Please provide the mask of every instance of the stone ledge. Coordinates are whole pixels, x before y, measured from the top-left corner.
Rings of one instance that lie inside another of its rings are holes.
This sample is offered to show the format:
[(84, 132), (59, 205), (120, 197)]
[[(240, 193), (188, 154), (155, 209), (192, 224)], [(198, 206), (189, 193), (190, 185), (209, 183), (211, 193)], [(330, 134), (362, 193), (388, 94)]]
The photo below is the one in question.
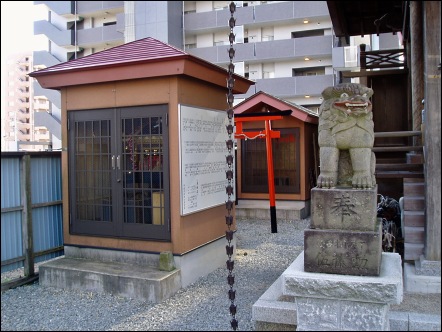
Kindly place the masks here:
[(293, 325), (297, 325), (296, 305), (295, 301), (291, 302), (281, 301), (282, 291), (282, 279), (280, 276), (255, 303), (252, 308), (252, 320), (270, 323)]
[(91, 291), (101, 293), (111, 293), (115, 295), (149, 301), (149, 302), (158, 303), (173, 296), (181, 287), (181, 269), (176, 269), (170, 272), (162, 271), (146, 266), (141, 266), (116, 262), (104, 262), (74, 258), (60, 257), (43, 264), (39, 268), (39, 281), (42, 286), (46, 286), (74, 290)]
[(379, 276), (357, 276), (304, 272), (304, 252), (302, 252), (282, 275), (283, 295), (343, 300), (348, 300), (366, 302), (397, 304), (401, 303), (403, 298), (403, 287), (401, 258), (399, 254), (395, 253), (382, 253), (380, 272)]
[(441, 261), (434, 261), (426, 260), (424, 256), (425, 255), (421, 255), (419, 260), (415, 261), (415, 273), (418, 275), (436, 276), (440, 277), (441, 275)]
[[(254, 323), (256, 331), (295, 331), (297, 323), (297, 312), (296, 308), (295, 297), (291, 297), (289, 301), (284, 301), (285, 298), (282, 293), (282, 276), (280, 276), (262, 295), (252, 306), (252, 320)], [(441, 331), (441, 316), (439, 315), (412, 313), (414, 312), (390, 311), (389, 315), (390, 331)], [(274, 310), (280, 311), (283, 306), (286, 318), (282, 321), (294, 324), (287, 324), (277, 321), (278, 315), (274, 315)], [(267, 321), (268, 317), (272, 318)], [(255, 307), (259, 307), (256, 311)]]
[(409, 263), (404, 263), (404, 285), (405, 291), (412, 293), (441, 293), (441, 276), (416, 275), (416, 270), (414, 265)]
[(414, 313), (409, 313), (409, 331), (441, 331), (441, 315), (434, 315)]

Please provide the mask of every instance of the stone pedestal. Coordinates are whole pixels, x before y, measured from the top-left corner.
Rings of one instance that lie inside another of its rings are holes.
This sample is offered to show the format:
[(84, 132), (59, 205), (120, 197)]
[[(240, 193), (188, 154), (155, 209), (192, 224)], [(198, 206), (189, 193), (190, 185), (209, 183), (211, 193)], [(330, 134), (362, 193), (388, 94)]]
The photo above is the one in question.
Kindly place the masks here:
[(304, 231), (304, 267), (306, 272), (338, 273), (336, 274), (376, 276), (379, 275), (381, 260), (382, 248), (381, 224), (378, 222), (377, 231), (349, 231), (312, 229)]
[(385, 331), (389, 330), (389, 314), (390, 304), (398, 304), (402, 302), (403, 296), (403, 288), (401, 258), (398, 253), (383, 253), (379, 276), (373, 277), (305, 272), (304, 267), (304, 253), (301, 253), (294, 262), (282, 275), (283, 295), (290, 296), (295, 296), (297, 315), (297, 331), (327, 331), (348, 330), (357, 331), (370, 330)]
[(377, 185), (371, 189), (333, 188), (329, 189), (313, 188), (311, 191), (311, 228), (318, 229), (331, 229), (361, 231), (375, 231), (377, 220)]
[(370, 189), (335, 188), (328, 189), (312, 188), (312, 206), (311, 229), (304, 231), (304, 269), (308, 272), (335, 273), (333, 274), (375, 276), (379, 275), (382, 255), (382, 226), (377, 216), (377, 187)]

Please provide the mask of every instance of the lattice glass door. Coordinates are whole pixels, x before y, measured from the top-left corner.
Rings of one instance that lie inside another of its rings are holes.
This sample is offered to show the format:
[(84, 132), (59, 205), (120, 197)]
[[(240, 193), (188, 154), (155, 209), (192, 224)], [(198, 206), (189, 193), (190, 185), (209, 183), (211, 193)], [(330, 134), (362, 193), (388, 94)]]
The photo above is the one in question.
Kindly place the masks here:
[(71, 228), (72, 233), (79, 234), (166, 240), (170, 239), (169, 187), (167, 105), (156, 105), (113, 109), (69, 112), (69, 156)]
[(151, 236), (160, 237), (168, 227), (169, 217), (169, 207), (167, 198), (168, 194), (168, 143), (167, 114), (159, 105), (156, 109), (152, 108), (149, 112), (138, 109), (122, 110), (120, 123), (121, 127), (121, 167), (122, 177), (123, 234), (130, 236), (138, 236), (143, 224), (144, 229), (148, 229)]
[(70, 217), (72, 222), (72, 230), (77, 233), (83, 233), (107, 235), (113, 235), (115, 231), (115, 215), (112, 207), (113, 197), (112, 181), (113, 177), (111, 166), (112, 152), (114, 145), (112, 137), (113, 110), (101, 110), (99, 111), (90, 111), (72, 112), (69, 121), (69, 148), (70, 200)]

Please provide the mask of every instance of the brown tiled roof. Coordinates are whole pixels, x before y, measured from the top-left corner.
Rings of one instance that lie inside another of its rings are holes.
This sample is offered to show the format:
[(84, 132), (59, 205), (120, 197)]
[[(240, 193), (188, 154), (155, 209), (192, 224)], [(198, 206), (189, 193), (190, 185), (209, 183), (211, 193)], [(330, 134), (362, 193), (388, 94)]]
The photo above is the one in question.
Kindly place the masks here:
[[(149, 37), (118, 46), (77, 59), (58, 64), (38, 71), (31, 72), (28, 76), (35, 77), (42, 87), (46, 89), (59, 89), (69, 86), (145, 78), (185, 75), (226, 88), (227, 70), (206, 60), (187, 53), (182, 50), (153, 38)], [(235, 80), (234, 93), (245, 93), (254, 82), (234, 73)]]
[(193, 56), (177, 48), (153, 38), (147, 37), (148, 38), (141, 39), (118, 46), (105, 50), (80, 58), (55, 65), (32, 73), (32, 76), (38, 76), (42, 74), (53, 72), (66, 71), (91, 68), (89, 67), (108, 66), (136, 63), (136, 62), (159, 61), (169, 58)]

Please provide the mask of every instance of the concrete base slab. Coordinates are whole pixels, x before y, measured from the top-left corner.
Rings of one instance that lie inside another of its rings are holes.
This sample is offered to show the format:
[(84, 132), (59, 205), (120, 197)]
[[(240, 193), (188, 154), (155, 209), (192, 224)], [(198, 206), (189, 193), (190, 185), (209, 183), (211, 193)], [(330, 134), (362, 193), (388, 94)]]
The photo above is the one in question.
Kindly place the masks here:
[[(181, 280), (181, 287), (186, 287), (197, 280), (197, 279), (210, 273), (221, 266), (225, 266), (226, 257), (227, 259), (225, 248), (227, 241), (224, 236), (220, 238), (205, 244), (193, 250), (180, 255), (174, 254), (173, 261), (176, 268), (180, 270)], [(79, 247), (64, 245), (65, 257), (82, 259), (96, 261), (123, 263), (133, 266), (146, 266), (159, 269), (159, 260), (161, 253), (155, 253), (135, 252), (107, 249), (84, 247)], [(233, 258), (236, 254), (236, 237), (235, 235), (231, 243), (234, 247)]]
[[(61, 288), (76, 289), (87, 291), (103, 292), (132, 298), (136, 298), (157, 303), (175, 294), (177, 290), (185, 287), (218, 268), (225, 265), (226, 257), (225, 246), (228, 241), (222, 237), (181, 255), (174, 255), (170, 252), (165, 252), (168, 263), (165, 268), (161, 266), (160, 258), (162, 253), (149, 253), (85, 247), (65, 246), (65, 256), (40, 265), (40, 281), (42, 285)], [(231, 243), (235, 248), (232, 256), (236, 256), (236, 236)]]
[[(270, 219), (270, 202), (267, 200), (247, 200), (241, 199), (235, 207), (235, 213), (236, 219), (254, 219), (263, 220)], [(295, 220), (304, 219), (310, 216), (310, 201), (275, 201), (276, 217), (277, 220)]]
[(45, 286), (85, 291), (90, 291), (102, 293), (111, 293), (115, 295), (149, 301), (154, 303), (158, 303), (174, 295), (181, 287), (181, 277), (180, 270), (176, 269), (170, 272), (147, 266), (141, 266), (116, 262), (109, 262), (97, 261), (73, 258), (60, 257), (43, 264), (39, 268), (39, 281), (41, 285)]
[(432, 275), (420, 275), (416, 273), (416, 269), (414, 265), (410, 263), (404, 263), (404, 283), (405, 291), (412, 293), (436, 293), (441, 294), (441, 277)]

